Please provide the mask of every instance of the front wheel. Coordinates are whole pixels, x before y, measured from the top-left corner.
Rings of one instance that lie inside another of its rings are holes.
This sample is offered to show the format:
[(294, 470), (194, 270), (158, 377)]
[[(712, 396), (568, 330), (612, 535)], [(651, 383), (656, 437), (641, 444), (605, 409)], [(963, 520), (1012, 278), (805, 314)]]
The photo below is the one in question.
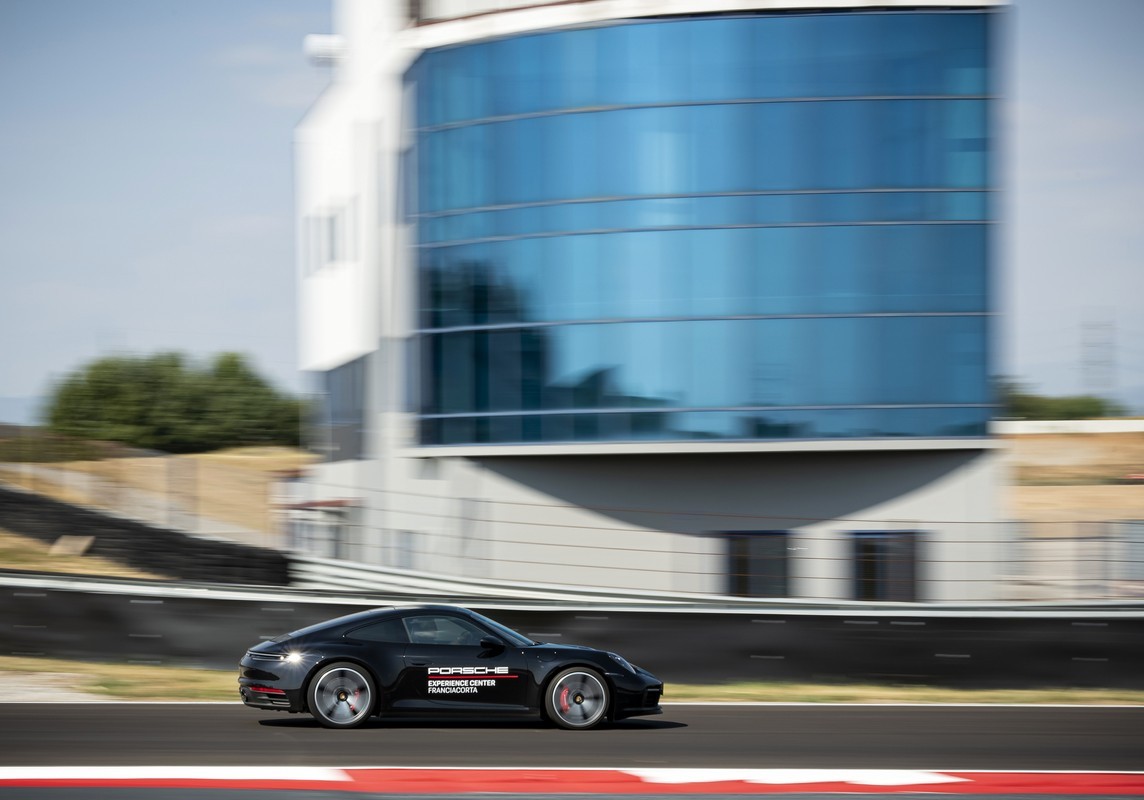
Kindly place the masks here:
[(545, 697), (545, 706), (548, 717), (558, 725), (567, 729), (587, 729), (595, 726), (604, 719), (609, 705), (609, 692), (605, 680), (593, 670), (580, 668), (570, 668), (559, 673), (549, 684)]
[(373, 680), (365, 669), (355, 664), (345, 663), (334, 663), (322, 668), (313, 678), (307, 691), (308, 709), (320, 724), (329, 728), (353, 728), (361, 725), (368, 719), (375, 702), (375, 689)]

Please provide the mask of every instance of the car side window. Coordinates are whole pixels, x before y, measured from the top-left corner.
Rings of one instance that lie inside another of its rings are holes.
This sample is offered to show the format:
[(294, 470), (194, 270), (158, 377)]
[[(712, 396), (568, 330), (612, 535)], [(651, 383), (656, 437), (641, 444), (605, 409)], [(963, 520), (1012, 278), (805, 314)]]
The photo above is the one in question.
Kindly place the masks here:
[(437, 615), (418, 615), (404, 618), (404, 622), (410, 641), (416, 644), (438, 644), (468, 646), (478, 646), (481, 639), (488, 634), (472, 623), (456, 617)]
[(409, 643), (409, 638), (400, 619), (389, 619), (380, 622), (376, 622), (353, 630), (346, 634), (346, 638), (362, 641), (393, 643)]

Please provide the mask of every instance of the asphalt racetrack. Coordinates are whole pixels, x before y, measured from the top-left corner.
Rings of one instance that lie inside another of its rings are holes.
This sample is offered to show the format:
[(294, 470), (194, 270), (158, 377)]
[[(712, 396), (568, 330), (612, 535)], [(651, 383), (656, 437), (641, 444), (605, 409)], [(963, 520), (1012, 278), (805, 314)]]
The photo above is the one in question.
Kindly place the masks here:
[(0, 766), (170, 766), (297, 765), (347, 767), (356, 766), (823, 768), (1009, 770), (1138, 770), (1144, 768), (1144, 707), (875, 706), (851, 705), (666, 705), (662, 716), (628, 720), (593, 731), (569, 732), (533, 720), (380, 720), (356, 731), (323, 730), (308, 716), (256, 711), (236, 704), (43, 703), (0, 703)]

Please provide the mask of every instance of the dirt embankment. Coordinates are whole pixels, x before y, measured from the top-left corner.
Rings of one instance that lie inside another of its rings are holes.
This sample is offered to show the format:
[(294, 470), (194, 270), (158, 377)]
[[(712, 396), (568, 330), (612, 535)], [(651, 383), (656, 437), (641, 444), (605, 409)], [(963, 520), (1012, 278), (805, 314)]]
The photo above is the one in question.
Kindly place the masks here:
[(315, 460), (312, 455), (296, 449), (279, 447), (249, 447), (211, 453), (178, 456), (118, 457), (95, 460), (44, 462), (29, 464), (16, 463), (0, 465), (0, 480), (13, 484), (67, 503), (107, 508), (114, 512), (147, 519), (141, 510), (154, 506), (167, 510), (167, 516), (199, 515), (246, 530), (274, 534), (278, 529), (272, 494), (277, 473), (302, 469)]
[(1129, 433), (1016, 435), (1005, 437), (1011, 482), (1008, 492), (1010, 514), (1017, 519), (1033, 521), (1077, 521), (1144, 520), (1144, 480), (1130, 477), (1144, 474), (1144, 432)]

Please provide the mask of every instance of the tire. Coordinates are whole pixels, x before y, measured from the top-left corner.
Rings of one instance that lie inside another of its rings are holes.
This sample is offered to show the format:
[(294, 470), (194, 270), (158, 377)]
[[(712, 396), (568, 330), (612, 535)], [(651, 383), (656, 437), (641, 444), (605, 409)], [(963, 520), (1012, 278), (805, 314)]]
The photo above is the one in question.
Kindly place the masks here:
[(606, 718), (610, 700), (609, 690), (605, 680), (599, 673), (591, 669), (575, 667), (561, 671), (549, 684), (545, 693), (545, 710), (549, 719), (565, 729), (582, 730), (594, 727)]
[(360, 726), (369, 718), (376, 703), (376, 691), (374, 681), (365, 668), (353, 663), (337, 662), (321, 668), (313, 677), (307, 690), (307, 703), (309, 711), (323, 727), (347, 729)]

